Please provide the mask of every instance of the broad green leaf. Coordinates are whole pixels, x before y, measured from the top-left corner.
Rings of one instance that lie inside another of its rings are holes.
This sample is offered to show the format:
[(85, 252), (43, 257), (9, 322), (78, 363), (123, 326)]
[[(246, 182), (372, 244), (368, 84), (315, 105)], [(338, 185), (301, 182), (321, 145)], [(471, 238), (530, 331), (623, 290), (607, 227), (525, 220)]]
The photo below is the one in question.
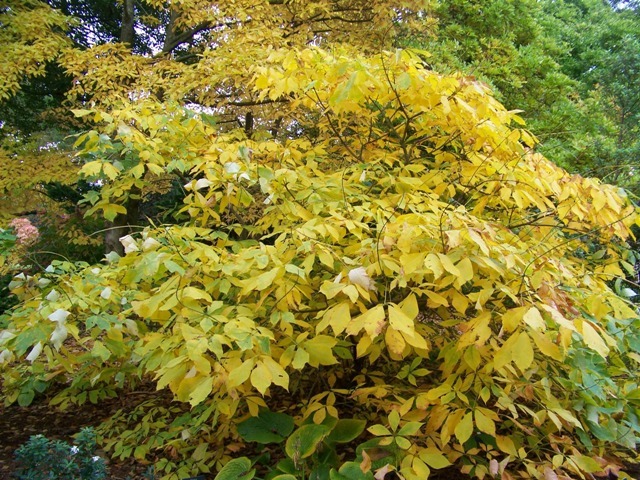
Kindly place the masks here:
[(350, 442), (362, 434), (366, 425), (366, 421), (357, 419), (339, 419), (327, 437), (325, 441), (329, 443), (346, 443)]
[(288, 438), (285, 447), (286, 454), (292, 459), (303, 459), (312, 455), (316, 450), (318, 446), (330, 432), (330, 427), (323, 425), (308, 424), (302, 426), (293, 432)]
[(345, 462), (340, 468), (338, 472), (332, 469), (330, 473), (330, 480), (374, 480), (374, 476), (371, 471), (364, 473), (361, 468), (359, 463), (353, 462)]
[(252, 464), (250, 460), (244, 456), (240, 458), (232, 459), (219, 471), (214, 480), (250, 480), (254, 478), (256, 472), (255, 469), (251, 469)]
[(261, 410), (258, 416), (249, 418), (237, 425), (238, 434), (247, 442), (255, 442), (263, 444), (284, 442), (287, 437), (294, 429), (294, 418), (284, 413), (273, 412), (266, 410)]

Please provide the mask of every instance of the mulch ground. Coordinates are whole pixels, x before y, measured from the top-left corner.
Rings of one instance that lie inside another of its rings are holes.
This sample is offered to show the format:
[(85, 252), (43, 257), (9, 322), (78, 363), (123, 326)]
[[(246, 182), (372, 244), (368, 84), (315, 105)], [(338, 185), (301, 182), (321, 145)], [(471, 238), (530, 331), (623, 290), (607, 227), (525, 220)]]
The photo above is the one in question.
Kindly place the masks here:
[[(46, 397), (36, 401), (28, 407), (22, 407), (15, 405), (5, 407), (0, 404), (0, 480), (10, 480), (16, 468), (14, 457), (15, 450), (27, 441), (31, 435), (41, 434), (50, 439), (63, 440), (73, 444), (73, 435), (77, 434), (84, 427), (97, 426), (108, 418), (125, 405), (121, 399), (114, 399), (100, 403), (99, 405), (87, 404), (61, 412), (48, 405)], [(135, 480), (142, 479), (146, 466), (132, 462), (124, 463), (109, 462), (109, 479), (114, 480)], [(109, 458), (104, 452), (97, 451), (98, 455)]]

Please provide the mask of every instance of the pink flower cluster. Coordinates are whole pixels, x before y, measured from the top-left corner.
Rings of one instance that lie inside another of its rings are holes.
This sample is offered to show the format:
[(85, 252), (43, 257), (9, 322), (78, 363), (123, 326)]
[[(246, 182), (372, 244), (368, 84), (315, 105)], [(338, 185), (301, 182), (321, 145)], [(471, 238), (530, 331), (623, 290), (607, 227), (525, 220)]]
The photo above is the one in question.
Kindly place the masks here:
[(21, 217), (15, 218), (10, 222), (10, 225), (14, 230), (17, 237), (17, 243), (27, 246), (35, 243), (39, 236), (39, 232), (38, 228), (33, 225), (28, 218)]

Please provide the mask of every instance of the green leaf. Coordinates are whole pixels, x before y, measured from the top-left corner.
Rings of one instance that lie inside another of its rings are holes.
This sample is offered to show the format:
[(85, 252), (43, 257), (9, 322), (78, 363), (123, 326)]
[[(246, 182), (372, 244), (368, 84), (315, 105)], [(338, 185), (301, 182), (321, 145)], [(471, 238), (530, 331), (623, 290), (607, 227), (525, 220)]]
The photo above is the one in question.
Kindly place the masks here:
[(241, 457), (230, 461), (219, 471), (214, 480), (250, 480), (254, 478), (256, 472), (255, 469), (251, 469), (252, 463), (247, 457)]
[(264, 444), (282, 442), (290, 435), (294, 428), (294, 418), (284, 413), (273, 412), (266, 410), (262, 410), (257, 417), (252, 417), (242, 422), (237, 425), (238, 434), (246, 441)]
[(286, 454), (293, 459), (301, 459), (309, 457), (315, 452), (317, 447), (330, 432), (330, 428), (324, 425), (319, 425), (311, 424), (309, 425), (304, 425), (291, 434), (287, 440), (285, 448)]
[(360, 464), (355, 462), (345, 462), (340, 468), (337, 476), (330, 473), (331, 477), (330, 476), (331, 480), (341, 480), (345, 479), (352, 480), (374, 480), (374, 475), (370, 472), (364, 473), (360, 467)]
[(336, 424), (326, 439), (326, 443), (346, 443), (350, 442), (362, 434), (366, 425), (366, 421), (357, 419), (340, 419)]
[(35, 392), (32, 390), (25, 390), (27, 391), (22, 391), (18, 396), (18, 402), (19, 406), (24, 407), (25, 407), (29, 406), (32, 402), (35, 396)]

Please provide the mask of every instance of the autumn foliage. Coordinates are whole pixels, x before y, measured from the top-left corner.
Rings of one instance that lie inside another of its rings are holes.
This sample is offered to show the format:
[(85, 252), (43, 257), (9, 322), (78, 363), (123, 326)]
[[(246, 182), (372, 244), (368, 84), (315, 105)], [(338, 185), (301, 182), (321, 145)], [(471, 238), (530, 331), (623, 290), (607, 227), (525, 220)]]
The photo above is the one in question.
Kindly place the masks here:
[[(51, 403), (64, 406), (118, 396), (147, 378), (189, 408), (150, 402), (139, 411), (111, 419), (101, 439), (113, 455), (155, 461), (168, 478), (219, 469), (233, 458), (250, 457), (260, 450), (246, 422), (280, 413), (293, 419), (272, 442), (286, 444), (282, 456), (255, 466), (260, 471), (302, 478), (372, 478), (377, 469), (395, 470), (405, 479), (423, 479), (440, 468), (454, 468), (480, 478), (575, 478), (603, 470), (637, 446), (640, 392), (635, 373), (640, 362), (639, 318), (624, 296), (629, 290), (622, 280), (635, 261), (626, 244), (638, 213), (623, 191), (593, 179), (571, 176), (535, 151), (536, 138), (523, 127), (518, 112), (505, 110), (482, 83), (457, 75), (441, 75), (423, 67), (424, 52), (399, 50), (367, 55), (347, 47), (267, 49), (243, 74), (245, 92), (255, 108), (252, 128), (218, 125), (215, 110), (195, 110), (171, 100), (121, 98), (74, 112), (94, 126), (75, 141), (83, 179), (103, 186), (85, 197), (87, 213), (113, 219), (126, 212), (128, 202), (148, 195), (159, 182), (181, 181), (183, 198), (172, 223), (150, 225), (122, 238), (125, 256), (112, 253), (99, 265), (55, 261), (40, 276), (17, 276), (11, 286), (22, 302), (4, 317), (0, 342), (4, 401), (25, 404), (51, 385), (63, 386)], [(249, 479), (253, 462), (240, 458), (234, 465)], [(361, 448), (333, 448), (342, 441)], [(225, 68), (204, 62), (197, 68)]]

